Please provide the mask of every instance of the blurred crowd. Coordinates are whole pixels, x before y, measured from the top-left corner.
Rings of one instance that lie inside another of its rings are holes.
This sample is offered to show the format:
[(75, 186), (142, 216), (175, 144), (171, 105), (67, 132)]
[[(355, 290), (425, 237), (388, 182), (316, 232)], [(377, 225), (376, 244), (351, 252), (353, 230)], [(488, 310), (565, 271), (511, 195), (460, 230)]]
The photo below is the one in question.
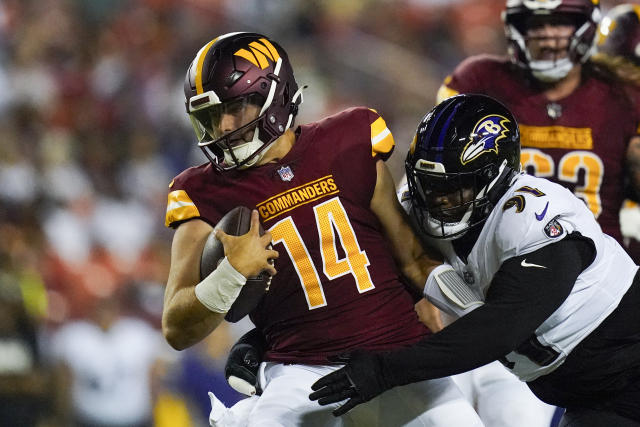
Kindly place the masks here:
[[(206, 161), (198, 149), (184, 108), (183, 77), (190, 62), (200, 47), (219, 34), (234, 31), (257, 31), (271, 36), (288, 51), (299, 83), (308, 85), (298, 122), (312, 121), (352, 105), (367, 105), (383, 114), (395, 136), (398, 147), (390, 162), (395, 178), (400, 178), (405, 150), (421, 116), (432, 107), (439, 84), (459, 61), (472, 53), (504, 53), (505, 44), (500, 16), (503, 0), (0, 0), (0, 425), (87, 426), (143, 425), (174, 426), (205, 425), (208, 411), (207, 389), (213, 389), (228, 405), (241, 398), (226, 386), (221, 370), (228, 348), (203, 344), (181, 353), (170, 350), (159, 332), (164, 283), (168, 272), (171, 231), (164, 227), (167, 187), (172, 177), (186, 167)], [(230, 346), (246, 325), (223, 328)], [(604, 10), (619, 2), (609, 1), (603, 4)]]

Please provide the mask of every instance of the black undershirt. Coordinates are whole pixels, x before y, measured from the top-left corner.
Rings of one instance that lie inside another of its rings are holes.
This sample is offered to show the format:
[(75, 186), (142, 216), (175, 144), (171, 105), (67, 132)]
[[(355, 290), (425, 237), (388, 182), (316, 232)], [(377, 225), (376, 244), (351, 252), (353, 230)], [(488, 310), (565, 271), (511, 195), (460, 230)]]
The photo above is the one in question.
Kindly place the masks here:
[[(380, 354), (379, 361), (382, 367), (382, 380), (390, 387), (407, 384), (421, 380), (444, 377), (477, 368), (504, 356), (528, 339), (541, 324), (563, 303), (570, 293), (578, 276), (595, 258), (595, 249), (591, 240), (576, 233), (527, 255), (515, 257), (505, 261), (493, 278), (487, 294), (485, 304), (459, 319), (441, 331), (424, 339), (410, 347)], [(523, 259), (526, 263), (541, 265), (547, 268), (521, 266)]]

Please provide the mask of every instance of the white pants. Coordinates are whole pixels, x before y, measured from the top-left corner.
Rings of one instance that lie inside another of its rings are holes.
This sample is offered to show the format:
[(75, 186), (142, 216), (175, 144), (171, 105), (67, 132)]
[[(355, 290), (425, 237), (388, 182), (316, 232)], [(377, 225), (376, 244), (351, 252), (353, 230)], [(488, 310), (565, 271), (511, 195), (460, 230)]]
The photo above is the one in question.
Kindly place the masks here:
[(360, 405), (341, 417), (336, 418), (330, 412), (340, 405), (321, 406), (315, 401), (309, 400), (308, 396), (311, 392), (311, 385), (321, 377), (337, 369), (336, 366), (286, 365), (263, 361), (260, 371), (260, 381), (263, 386), (263, 394), (246, 399), (239, 402), (223, 414), (214, 406), (210, 419), (212, 425), (232, 427), (241, 426), (334, 426), (338, 427), (347, 426), (422, 426), (445, 427), (457, 426), (472, 427), (483, 425), (478, 415), (450, 378), (430, 380), (391, 389), (367, 403)]
[(461, 374), (452, 377), (460, 389), (474, 406), (476, 410), (487, 427), (549, 427), (556, 407), (541, 402), (531, 391), (525, 383), (521, 381), (501, 364), (496, 361), (471, 371)]

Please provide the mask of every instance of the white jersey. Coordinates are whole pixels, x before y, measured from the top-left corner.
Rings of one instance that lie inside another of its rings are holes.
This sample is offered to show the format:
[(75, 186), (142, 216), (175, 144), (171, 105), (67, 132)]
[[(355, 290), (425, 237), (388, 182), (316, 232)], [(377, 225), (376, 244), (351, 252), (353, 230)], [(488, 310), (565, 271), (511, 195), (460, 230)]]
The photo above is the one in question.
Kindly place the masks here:
[[(432, 292), (444, 288), (435, 282), (434, 273), (430, 276), (425, 287), (426, 296), (436, 305), (448, 312), (464, 315), (482, 304), (495, 274), (503, 263), (510, 258), (525, 255), (562, 239), (575, 231), (592, 240), (596, 249), (596, 256), (592, 264), (579, 275), (570, 294), (560, 307), (536, 329), (535, 334), (543, 345), (553, 348), (559, 355), (554, 361), (545, 366), (538, 365), (527, 357), (514, 351), (505, 356), (512, 366), (511, 370), (523, 381), (531, 381), (556, 369), (565, 360), (569, 353), (613, 311), (630, 286), (638, 268), (619, 244), (612, 238), (602, 232), (593, 215), (582, 201), (565, 188), (542, 178), (521, 174), (498, 202), (488, 218), (465, 263), (458, 257), (449, 241), (430, 239), (427, 244), (437, 247), (468, 287), (456, 296), (449, 292)], [(399, 194), (404, 207), (408, 210), (409, 204), (405, 186)], [(524, 258), (522, 267), (528, 267)]]

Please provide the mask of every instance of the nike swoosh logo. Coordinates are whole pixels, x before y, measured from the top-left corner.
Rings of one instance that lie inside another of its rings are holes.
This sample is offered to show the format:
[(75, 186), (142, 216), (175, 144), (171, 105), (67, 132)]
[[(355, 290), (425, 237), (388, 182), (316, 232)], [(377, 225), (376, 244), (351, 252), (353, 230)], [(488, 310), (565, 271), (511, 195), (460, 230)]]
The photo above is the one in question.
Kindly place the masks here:
[(521, 266), (524, 267), (530, 267), (545, 268), (545, 269), (548, 267), (540, 265), (532, 263), (527, 263), (525, 258), (521, 262)]
[(539, 221), (541, 221), (545, 216), (548, 208), (549, 202), (547, 202), (544, 209), (540, 214), (536, 213), (535, 214), (536, 219)]

